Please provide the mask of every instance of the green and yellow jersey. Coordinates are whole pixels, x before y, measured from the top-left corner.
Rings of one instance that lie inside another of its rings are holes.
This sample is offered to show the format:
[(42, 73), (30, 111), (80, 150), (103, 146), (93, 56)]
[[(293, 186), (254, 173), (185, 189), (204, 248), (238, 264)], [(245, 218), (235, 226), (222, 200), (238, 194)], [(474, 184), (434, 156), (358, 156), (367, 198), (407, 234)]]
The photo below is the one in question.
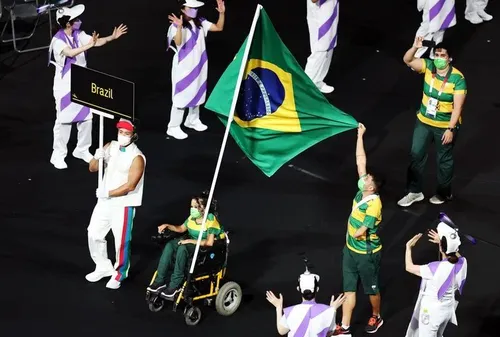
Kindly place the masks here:
[[(377, 234), (378, 227), (382, 219), (382, 203), (380, 197), (377, 197), (359, 206), (352, 211), (348, 221), (348, 230), (346, 244), (349, 249), (357, 253), (362, 254), (374, 253), (380, 251), (382, 247), (380, 239)], [(362, 226), (368, 227), (365, 235), (357, 238), (352, 237), (356, 232)], [(360, 190), (356, 195), (353, 201), (353, 208), (363, 199), (363, 194)]]

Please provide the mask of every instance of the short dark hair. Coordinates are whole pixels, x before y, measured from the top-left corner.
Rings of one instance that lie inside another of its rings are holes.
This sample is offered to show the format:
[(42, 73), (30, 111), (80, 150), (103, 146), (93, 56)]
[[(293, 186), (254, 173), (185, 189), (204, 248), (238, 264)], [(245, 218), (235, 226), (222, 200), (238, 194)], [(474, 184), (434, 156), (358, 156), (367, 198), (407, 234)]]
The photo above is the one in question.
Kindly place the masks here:
[(314, 299), (316, 294), (316, 293), (309, 290), (305, 290), (302, 294), (302, 296), (305, 300), (310, 301)]
[(384, 186), (385, 184), (385, 178), (380, 174), (376, 172), (370, 171), (366, 173), (371, 176), (375, 187), (376, 192), (380, 192)]
[(450, 58), (452, 55), (451, 50), (449, 45), (443, 42), (440, 42), (442, 43), (438, 43), (434, 48), (434, 52), (435, 51), (439, 49), (443, 49), (446, 50), (447, 53)]

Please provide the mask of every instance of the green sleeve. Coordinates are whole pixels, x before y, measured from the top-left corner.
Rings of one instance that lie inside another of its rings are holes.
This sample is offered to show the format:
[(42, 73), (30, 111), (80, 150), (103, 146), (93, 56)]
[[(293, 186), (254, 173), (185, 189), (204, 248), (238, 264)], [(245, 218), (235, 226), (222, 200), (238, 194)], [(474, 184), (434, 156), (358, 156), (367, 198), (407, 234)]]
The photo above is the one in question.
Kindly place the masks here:
[(377, 218), (369, 215), (365, 215), (364, 221), (363, 222), (363, 226), (367, 227), (369, 229), (374, 229), (377, 221)]
[(455, 86), (454, 90), (457, 91), (465, 91), (467, 90), (467, 86), (466, 81), (464, 77), (461, 77), (455, 84)]

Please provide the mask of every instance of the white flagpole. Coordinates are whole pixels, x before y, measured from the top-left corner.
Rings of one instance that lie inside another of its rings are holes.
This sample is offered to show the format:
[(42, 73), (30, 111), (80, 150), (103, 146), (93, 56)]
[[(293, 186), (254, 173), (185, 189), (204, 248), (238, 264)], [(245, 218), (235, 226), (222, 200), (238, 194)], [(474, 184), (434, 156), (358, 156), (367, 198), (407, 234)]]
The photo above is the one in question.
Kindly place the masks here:
[(206, 226), (206, 223), (209, 212), (208, 211), (212, 201), (215, 188), (223, 157), (231, 125), (233, 121), (241, 84), (247, 63), (248, 56), (259, 17), (262, 7), (259, 3), (257, 7), (252, 24), (245, 48), (238, 77), (230, 111), (218, 159), (207, 202), (205, 213), (203, 217), (201, 229), (199, 233), (195, 250), (190, 270), (189, 278), (193, 273), (201, 242), (202, 236)]

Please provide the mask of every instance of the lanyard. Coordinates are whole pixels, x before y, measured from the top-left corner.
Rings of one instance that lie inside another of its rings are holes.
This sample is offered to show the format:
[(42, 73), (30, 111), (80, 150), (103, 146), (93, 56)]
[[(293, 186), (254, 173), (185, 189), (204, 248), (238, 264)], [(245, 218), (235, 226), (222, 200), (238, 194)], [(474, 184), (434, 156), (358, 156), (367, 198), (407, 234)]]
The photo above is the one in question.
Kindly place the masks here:
[[(438, 97), (440, 97), (445, 86), (448, 81), (449, 77), (451, 74), (452, 69), (450, 65), (450, 68), (447, 74), (442, 83), (442, 85), (438, 93)], [(430, 83), (429, 93), (432, 94), (433, 90), (434, 81), (435, 81), (436, 74), (437, 73), (433, 72), (432, 77), (432, 79)]]

